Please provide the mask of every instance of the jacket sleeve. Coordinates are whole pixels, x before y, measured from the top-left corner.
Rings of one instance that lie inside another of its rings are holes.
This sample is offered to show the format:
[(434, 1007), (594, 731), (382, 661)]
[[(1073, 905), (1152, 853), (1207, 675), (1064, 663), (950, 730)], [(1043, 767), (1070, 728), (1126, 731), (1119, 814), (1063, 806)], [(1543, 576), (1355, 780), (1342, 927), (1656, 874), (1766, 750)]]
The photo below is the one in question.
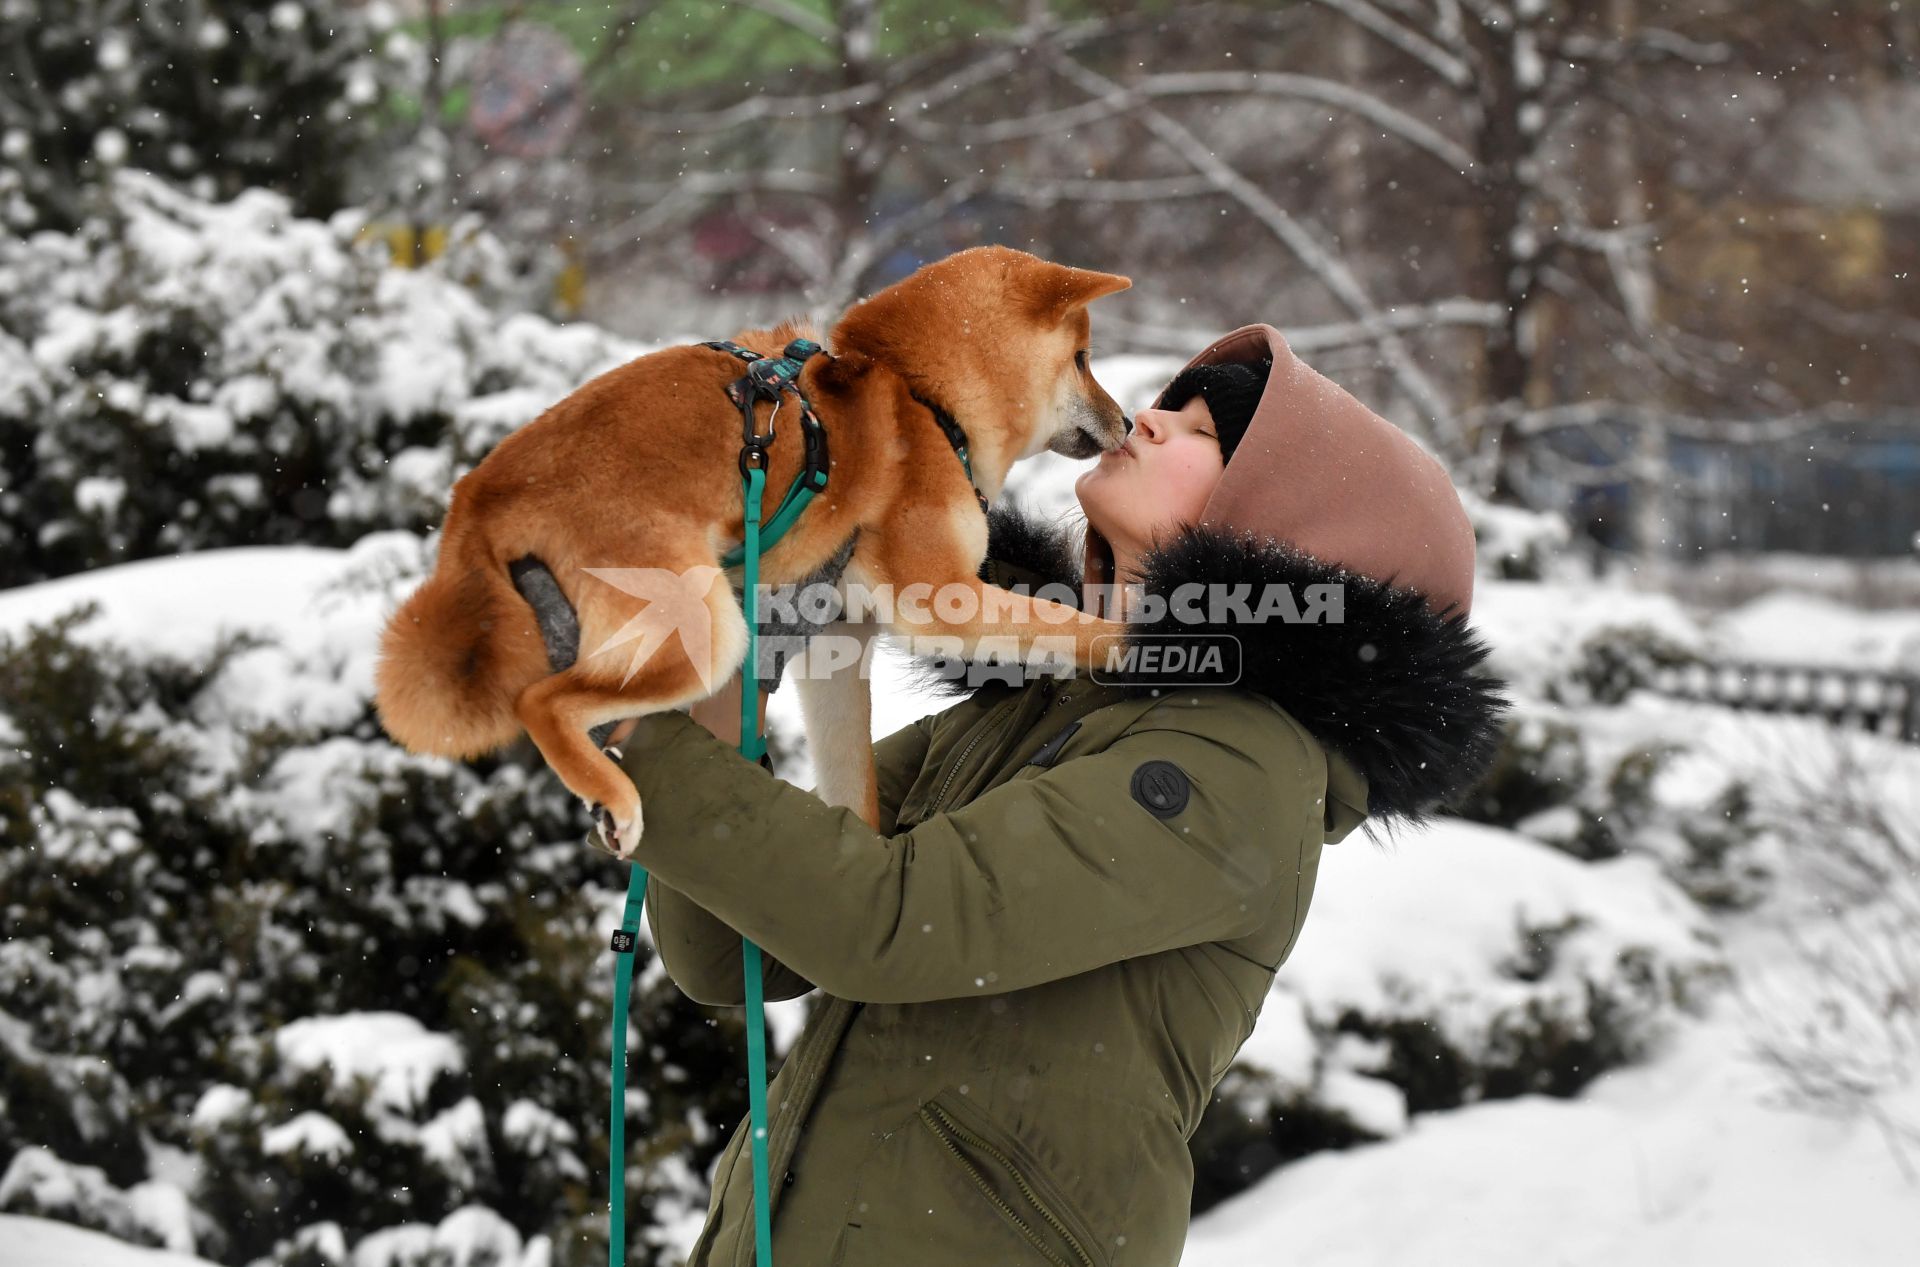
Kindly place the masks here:
[[(1015, 990), (1160, 950), (1250, 935), (1296, 898), (1308, 845), (1319, 843), (1325, 757), (1276, 709), (1224, 706), (1203, 696), (1160, 702), (1109, 747), (990, 789), (965, 805), (894, 833), (876, 833), (848, 809), (831, 807), (771, 777), (677, 712), (654, 715), (624, 761), (649, 809), (636, 859), (830, 994), (859, 1002), (912, 1002)], [(1185, 804), (1163, 818), (1130, 791), (1137, 771), (1153, 761), (1174, 763), (1185, 774)]]
[[(650, 872), (646, 908), (654, 945), (670, 977), (695, 1003), (735, 1007), (745, 1003), (741, 933), (656, 873)], [(930, 716), (895, 732), (874, 745), (882, 826), (892, 827), (901, 800), (916, 779), (930, 744)], [(762, 944), (762, 977), (764, 997), (771, 1002), (790, 999), (814, 990), (814, 983), (787, 965)], [(654, 831), (653, 802), (647, 802), (647, 831)]]

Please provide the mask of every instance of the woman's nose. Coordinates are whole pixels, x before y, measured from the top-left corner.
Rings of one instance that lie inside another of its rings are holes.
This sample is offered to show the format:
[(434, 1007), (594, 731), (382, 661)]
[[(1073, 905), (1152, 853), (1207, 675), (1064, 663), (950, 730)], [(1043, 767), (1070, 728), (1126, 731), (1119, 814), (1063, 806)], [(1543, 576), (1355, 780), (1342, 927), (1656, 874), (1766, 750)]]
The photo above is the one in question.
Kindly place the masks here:
[(1158, 424), (1154, 417), (1156, 411), (1149, 407), (1141, 410), (1133, 417), (1131, 431), (1136, 432), (1150, 440), (1157, 439), (1158, 431)]

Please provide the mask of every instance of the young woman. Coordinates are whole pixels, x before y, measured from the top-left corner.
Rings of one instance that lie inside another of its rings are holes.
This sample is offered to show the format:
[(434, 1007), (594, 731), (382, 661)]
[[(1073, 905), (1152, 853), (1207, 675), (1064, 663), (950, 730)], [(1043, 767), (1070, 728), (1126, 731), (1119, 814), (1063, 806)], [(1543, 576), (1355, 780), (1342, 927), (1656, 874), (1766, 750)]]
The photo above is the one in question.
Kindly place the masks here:
[[(1200, 354), (1138, 418), (1126, 449), (1105, 455), (1075, 485), (1088, 527), (1077, 568), (1064, 531), (996, 509), (984, 575), (997, 583), (1137, 581), (1130, 644), (1232, 651), (1213, 678), (1192, 686), (1197, 659), (1142, 655), (1117, 674), (992, 684), (876, 744), (883, 830), (779, 780), (736, 754), (738, 700), (645, 718), (624, 743), (624, 763), (650, 810), (637, 861), (652, 871), (648, 918), (667, 971), (695, 1001), (741, 1004), (741, 934), (763, 947), (768, 999), (825, 994), (769, 1091), (775, 1261), (795, 1267), (1175, 1266), (1188, 1228), (1193, 1176), (1187, 1142), (1303, 928), (1321, 851), (1367, 819), (1413, 821), (1476, 781), (1498, 744), (1499, 684), (1474, 672), (1486, 650), (1465, 623), (1473, 585), (1473, 532), (1445, 472), (1396, 429), (1295, 358), (1271, 326), (1237, 329)], [(722, 1156), (693, 1267), (743, 1267), (753, 1259), (752, 1183), (743, 1125)]]

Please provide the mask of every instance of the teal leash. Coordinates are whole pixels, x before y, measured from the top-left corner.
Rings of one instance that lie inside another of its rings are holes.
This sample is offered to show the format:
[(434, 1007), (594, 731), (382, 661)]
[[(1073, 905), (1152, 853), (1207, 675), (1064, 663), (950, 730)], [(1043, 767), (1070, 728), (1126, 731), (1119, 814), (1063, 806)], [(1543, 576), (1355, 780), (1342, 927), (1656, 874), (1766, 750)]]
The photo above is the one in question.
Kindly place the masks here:
[[(751, 1139), (754, 1191), (756, 1262), (760, 1267), (772, 1267), (764, 1006), (761, 952), (750, 939), (743, 937), (743, 970), (747, 1018)], [(766, 452), (764, 446), (753, 448), (760, 461), (747, 467), (743, 606), (747, 631), (747, 653), (741, 676), (740, 753), (748, 759), (761, 764), (767, 753), (758, 718), (757, 593), (761, 504), (765, 475)]]
[(609, 1267), (625, 1267), (625, 1107), (627, 1072), (627, 1037), (634, 954), (648, 881), (647, 870), (636, 864), (630, 867), (628, 890), (620, 929), (614, 933), (612, 946), (616, 954), (611, 1072), (612, 1084), (609, 1127), (610, 1183), (610, 1230)]
[[(609, 1124), (610, 1177), (609, 1182), (609, 1267), (625, 1267), (625, 1101), (628, 1029), (633, 961), (648, 879), (644, 867), (632, 865), (621, 927), (613, 936), (616, 965), (612, 1049), (612, 1093)], [(754, 434), (750, 399), (743, 409), (747, 433), (740, 460), (744, 481), (744, 541), (736, 557), (731, 554), (726, 562), (744, 564), (743, 608), (747, 631), (747, 652), (741, 677), (740, 755), (758, 764), (767, 765), (767, 748), (760, 728), (757, 640), (757, 596), (765, 473), (773, 433)], [(750, 1115), (756, 1256), (757, 1267), (772, 1267), (764, 992), (761, 951), (750, 939), (742, 937), (744, 988), (747, 1015)], [(784, 532), (815, 492), (826, 487), (824, 429), (816, 448), (821, 462), (817, 487), (810, 473), (794, 485), (805, 492), (795, 506), (792, 490), (772, 526)], [(794, 366), (773, 392), (787, 389), (799, 366), (817, 346), (796, 341), (785, 360)], [(816, 451), (813, 423), (808, 428), (810, 459)], [(802, 397), (803, 420), (811, 423), (812, 416)]]
[[(817, 343), (796, 338), (779, 357), (766, 357), (722, 340), (703, 344), (747, 362), (747, 373), (726, 389), (743, 417), (743, 445), (740, 456), (744, 496), (744, 541), (723, 557), (724, 567), (743, 566), (747, 652), (742, 675), (739, 754), (772, 771), (759, 721), (757, 588), (761, 553), (779, 540), (828, 482), (827, 434), (796, 382), (806, 361), (822, 350)], [(648, 881), (644, 867), (632, 865), (621, 925), (611, 940), (617, 956), (612, 1041), (612, 1098), (610, 1110), (609, 1267), (625, 1267), (625, 1103), (628, 1031), (633, 960)], [(768, 1118), (762, 953), (755, 943), (742, 937), (744, 990), (747, 1013), (750, 1116), (756, 1256), (757, 1267), (772, 1267)], [(804, 465), (772, 517), (763, 525), (762, 514), (768, 451), (775, 435), (772, 418), (764, 434), (757, 433), (753, 407), (758, 400), (772, 399), (777, 416), (781, 395), (790, 391), (798, 400), (804, 443)], [(939, 406), (916, 397), (932, 414), (950, 442), (971, 485), (973, 480), (966, 434), (955, 419)], [(984, 514), (989, 503), (975, 484), (973, 492)]]

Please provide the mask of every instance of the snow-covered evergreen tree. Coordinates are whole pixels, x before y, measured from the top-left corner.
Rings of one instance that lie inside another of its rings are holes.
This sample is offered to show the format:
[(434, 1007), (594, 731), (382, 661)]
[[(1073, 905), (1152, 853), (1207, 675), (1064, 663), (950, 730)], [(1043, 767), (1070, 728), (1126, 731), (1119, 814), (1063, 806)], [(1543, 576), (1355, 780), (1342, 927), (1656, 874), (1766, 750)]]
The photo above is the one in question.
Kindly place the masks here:
[(210, 197), (230, 197), (249, 187), (283, 190), (304, 215), (327, 215), (346, 204), (354, 159), (373, 134), (385, 89), (375, 45), (393, 19), (389, 6), (314, 0), (0, 0), (0, 45), (9, 51), (8, 71), (0, 87), (0, 222), (15, 230), (75, 227), (85, 219), (89, 190), (122, 166), (152, 170)]
[(353, 245), (365, 213), (343, 212), (326, 222), (297, 217), (289, 198), (257, 189), (220, 204), (186, 195), (144, 172), (117, 176), (104, 207), (75, 231), (0, 240), (0, 587), (111, 563), (224, 545), (348, 544), (370, 530), (437, 525), (452, 480), (504, 435), (593, 373), (627, 359), (640, 349), (590, 327), (559, 328), (497, 302), (517, 288), (505, 250), (470, 224), (459, 225), (447, 252), (424, 269), (395, 269), (378, 244)]
[[(578, 804), (527, 752), (473, 767), (408, 756), (385, 739), (364, 698), (340, 697), (340, 666), (252, 639), (230, 640), (191, 660), (132, 653), (93, 637), (77, 615), (0, 646), (10, 671), (0, 691), (8, 741), (0, 756), (0, 915), (9, 930), (0, 957), (0, 1210), (46, 1214), (129, 1238), (186, 1247), (224, 1262), (331, 1262), (324, 1248), (416, 1226), (427, 1239), (463, 1210), (520, 1253), (538, 1239), (554, 1264), (603, 1258), (610, 957), (606, 932), (625, 880), (621, 867), (585, 847)], [(705, 1204), (699, 1175), (744, 1107), (737, 1076), (744, 1055), (738, 1024), (717, 1025), (644, 958), (634, 1012), (638, 1041), (629, 1111), (634, 1239)], [(134, 1195), (160, 1174), (193, 1173), (171, 1223)], [(308, 708), (234, 709), (258, 681), (325, 701)]]
[[(408, 756), (385, 738), (371, 710), (371, 658), (380, 617), (423, 569), (451, 481), (495, 442), (591, 375), (642, 350), (591, 327), (559, 327), (498, 300), (514, 282), (493, 240), (469, 231), (429, 269), (393, 269), (381, 248), (353, 245), (358, 216), (300, 219), (285, 196), (258, 190), (215, 204), (130, 171), (111, 183), (112, 210), (78, 229), (0, 243), (1, 586), (160, 554), (164, 613), (129, 627), (62, 611), (0, 635), (0, 1106), (0, 1212), (37, 1213), (236, 1264), (551, 1265), (604, 1260), (610, 931), (626, 872), (587, 847), (581, 810), (528, 747), (473, 766)], [(633, 1255), (705, 1208), (704, 1169), (744, 1111), (740, 1025), (689, 1002), (643, 957), (634, 1010), (636, 1054), (628, 1108)]]

